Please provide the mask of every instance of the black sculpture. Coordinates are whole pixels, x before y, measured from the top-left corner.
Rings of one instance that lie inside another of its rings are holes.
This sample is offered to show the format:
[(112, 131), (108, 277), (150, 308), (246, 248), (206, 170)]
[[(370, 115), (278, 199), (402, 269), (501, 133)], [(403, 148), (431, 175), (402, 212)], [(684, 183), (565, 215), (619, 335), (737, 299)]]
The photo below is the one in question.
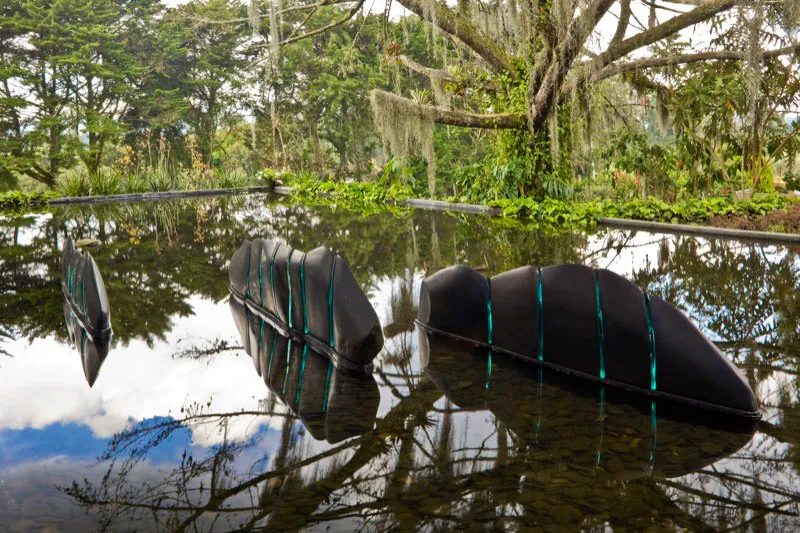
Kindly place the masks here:
[(544, 366), (625, 389), (756, 419), (761, 416), (753, 391), (731, 362), (680, 311), (657, 296), (645, 294), (628, 280), (607, 270), (596, 270), (580, 265), (559, 265), (539, 269), (528, 265), (488, 279), (467, 267), (455, 266), (442, 270), (423, 280), (417, 321), (424, 327)]
[(689, 406), (652, 398), (585, 380), (543, 367), (533, 367), (515, 358), (448, 336), (420, 330), (420, 354), (425, 373), (461, 411), (490, 411), (516, 435), (518, 447), (531, 444), (544, 469), (566, 465), (576, 470), (593, 471), (599, 479), (631, 479), (644, 476), (669, 478), (689, 474), (737, 451), (750, 440), (757, 426), (756, 421), (722, 413), (711, 419)]
[(67, 239), (64, 246), (62, 262), (62, 290), (65, 299), (63, 308), (65, 320), (70, 340), (80, 354), (86, 379), (90, 387), (94, 384), (109, 350), (112, 333), (109, 304), (104, 284), (96, 263), (90, 254), (76, 249), (72, 239)]
[(231, 312), (246, 351), (252, 357), (256, 370), (270, 390), (295, 413), (314, 438), (334, 443), (365, 433), (373, 427), (380, 400), (379, 390), (371, 373), (358, 372), (341, 366), (335, 366), (329, 358), (311, 349), (308, 345), (283, 336), (266, 321), (235, 298), (230, 298)]
[(372, 362), (383, 345), (383, 334), (377, 315), (354, 278), (346, 262), (327, 248), (319, 247), (305, 254), (273, 239), (255, 239), (251, 242), (246, 240), (231, 259), (229, 273), (231, 295), (285, 336), (300, 341), (332, 359), (335, 365), (367, 372), (371, 370)]

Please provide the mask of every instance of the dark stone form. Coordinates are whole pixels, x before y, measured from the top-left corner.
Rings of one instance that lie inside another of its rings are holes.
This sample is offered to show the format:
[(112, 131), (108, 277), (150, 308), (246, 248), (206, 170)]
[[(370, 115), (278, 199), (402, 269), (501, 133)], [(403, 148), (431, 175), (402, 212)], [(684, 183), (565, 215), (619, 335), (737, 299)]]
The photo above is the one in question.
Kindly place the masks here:
[(251, 310), (249, 305), (241, 303), (235, 298), (230, 298), (231, 312), (246, 351), (253, 359), (255, 367), (269, 389), (296, 414), (312, 436), (318, 440), (326, 440), (332, 444), (348, 438), (361, 435), (373, 428), (380, 401), (379, 389), (371, 373), (356, 372), (341, 366), (335, 366), (328, 357), (293, 339), (282, 336), (269, 322)]
[(264, 319), (284, 336), (304, 343), (331, 358), (337, 366), (345, 366), (355, 370), (369, 371), (373, 360), (383, 346), (383, 334), (377, 315), (354, 278), (346, 262), (326, 248), (319, 247), (306, 254), (274, 240), (255, 239), (244, 243), (231, 259), (229, 276), (231, 295)]
[(578, 265), (560, 265), (542, 268), (524, 267), (501, 274), (489, 280), (480, 274), (460, 265), (444, 269), (425, 279), (421, 288), (418, 321), (423, 327), (552, 368), (618, 387), (755, 419), (761, 418), (757, 402), (749, 385), (732, 363), (677, 309), (655, 296), (648, 296), (627, 280), (609, 271)]
[(517, 437), (516, 445), (535, 449), (538, 457), (559, 457), (558, 461), (543, 460), (536, 471), (543, 475), (565, 463), (579, 471), (593, 472), (598, 490), (603, 490), (604, 481), (646, 477), (667, 478), (683, 476), (699, 470), (737, 451), (749, 441), (758, 425), (757, 421), (722, 413), (709, 417), (708, 412), (675, 402), (652, 398), (542, 367), (527, 364), (517, 358), (444, 335), (419, 330), (420, 355), (426, 376), (462, 411), (489, 411)]
[(95, 261), (89, 253), (75, 248), (72, 239), (68, 239), (64, 245), (62, 263), (62, 291), (64, 295), (64, 315), (70, 339), (80, 354), (86, 379), (91, 387), (96, 380), (103, 362), (108, 354), (112, 331), (110, 319), (110, 307), (103, 281)]

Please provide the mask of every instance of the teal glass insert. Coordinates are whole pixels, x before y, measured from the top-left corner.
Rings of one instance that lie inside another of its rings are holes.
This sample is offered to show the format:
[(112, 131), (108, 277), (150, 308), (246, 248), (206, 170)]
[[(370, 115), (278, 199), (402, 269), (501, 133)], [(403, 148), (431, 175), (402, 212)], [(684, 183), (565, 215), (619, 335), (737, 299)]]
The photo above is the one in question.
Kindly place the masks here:
[(306, 254), (304, 254), (301, 261), (300, 268), (301, 296), (302, 301), (303, 321), (303, 330), (306, 335), (309, 331), (308, 326), (307, 307), (306, 302), (306, 293), (305, 282), (304, 267), (306, 258)]
[(334, 277), (336, 264), (336, 258), (335, 256), (332, 263), (328, 293), (328, 308), (329, 330), (329, 343), (330, 347), (335, 348), (333, 304)]
[(540, 267), (537, 271), (537, 292), (538, 314), (538, 360), (543, 361), (544, 332), (543, 323), (543, 290), (541, 274), (541, 270)]
[(260, 326), (259, 337), (257, 345), (260, 349), (261, 342), (262, 342), (264, 326), (264, 320), (260, 318)]
[(281, 246), (279, 243), (274, 249), (270, 261), (270, 280), (273, 303), (274, 308), (272, 311), (273, 315), (277, 317), (277, 312), (276, 310), (278, 305), (276, 296), (274, 278), (274, 260), (278, 250)]
[[(251, 264), (252, 250), (250, 250), (248, 254), (247, 268), (246, 277), (246, 289), (245, 296), (250, 298), (250, 274)], [(252, 242), (251, 247), (252, 249)]]
[(263, 242), (261, 242), (259, 246), (258, 265), (259, 294), (260, 298), (260, 302), (263, 308), (263, 283), (262, 266), (262, 262)]
[(603, 439), (604, 432), (605, 410), (605, 387), (601, 385), (600, 392), (600, 404), (599, 417), (601, 425), (601, 429), (600, 440), (598, 446), (596, 457), (596, 466), (599, 466), (601, 461), (601, 454)]
[(488, 343), (491, 347), (493, 341), (492, 336), (493, 327), (492, 308), (491, 281), (489, 278), (486, 278), (487, 284), (487, 301), (488, 323)]
[(268, 374), (271, 369), (273, 359), (275, 352), (276, 344), (278, 336), (277, 337), (277, 333), (273, 338), (273, 342), (271, 346), (270, 355), (268, 363)]
[(282, 392), (281, 396), (285, 397), (287, 383), (290, 372), (290, 360), (292, 345), (292, 339), (289, 339), (288, 341), (286, 357), (286, 363), (285, 374), (282, 386)]
[(649, 294), (645, 293), (646, 317), (647, 317), (649, 344), (650, 370), (651, 390), (655, 391), (657, 387), (656, 378), (656, 344), (655, 333), (652, 321), (652, 317)]
[(291, 271), (290, 267), (292, 254), (293, 254), (294, 250), (290, 249), (286, 264), (286, 268), (288, 291), (288, 325), (290, 329), (293, 327), (293, 310), (292, 312), (293, 304), (292, 286), (291, 275)]
[(490, 379), (492, 372), (492, 352), (490, 349), (488, 352), (487, 370), (487, 374), (485, 386), (485, 390), (489, 390)]
[(323, 402), (322, 408), (323, 412), (326, 412), (328, 403), (329, 390), (330, 386), (333, 367), (332, 361), (329, 361), (328, 365)]
[(307, 350), (307, 345), (304, 346), (301, 363), (300, 374), (299, 376), (295, 401), (299, 408), (300, 398), (305, 366), (306, 362)]
[(599, 369), (599, 376), (601, 379), (605, 379), (604, 343), (604, 321), (602, 309), (602, 297), (598, 274), (596, 270), (594, 273), (595, 286), (596, 306), (598, 337)]
[(657, 428), (656, 405), (656, 401), (651, 399), (651, 429), (652, 433), (651, 450), (649, 460), (651, 466), (654, 464), (654, 460), (656, 447), (657, 437)]

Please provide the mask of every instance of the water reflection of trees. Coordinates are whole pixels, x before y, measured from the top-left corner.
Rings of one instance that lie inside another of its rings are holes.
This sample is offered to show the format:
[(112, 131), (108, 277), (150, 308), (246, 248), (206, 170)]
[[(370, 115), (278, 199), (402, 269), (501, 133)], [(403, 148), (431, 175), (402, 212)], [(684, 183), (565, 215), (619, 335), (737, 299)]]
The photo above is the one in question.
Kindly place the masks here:
[[(465, 350), (439, 350), (423, 373), (385, 363), (377, 374), (387, 405), (370, 430), (343, 442), (332, 444), (312, 439), (289, 408), (271, 394), (258, 411), (216, 414), (210, 406), (189, 406), (179, 420), (160, 420), (138, 426), (115, 437), (102, 459), (114, 461), (101, 481), (76, 483), (66, 491), (83, 505), (98, 512), (106, 525), (152, 520), (168, 530), (301, 529), (315, 526), (375, 530), (441, 530), (469, 524), (477, 528), (614, 529), (644, 529), (653, 526), (704, 532), (719, 526), (739, 527), (761, 517), (794, 519), (797, 511), (792, 486), (743, 476), (737, 464), (757, 459), (749, 448), (737, 451), (750, 437), (739, 429), (665, 411), (656, 418), (649, 401), (641, 404), (612, 390), (586, 389), (560, 377), (496, 358), (488, 377), (486, 358)], [(165, 438), (190, 426), (194, 432), (214, 428), (223, 442), (199, 457), (185, 455), (177, 466), (141, 483), (132, 483), (133, 473)], [(246, 440), (227, 440), (227, 429), (242, 417), (271, 423), (277, 430), (260, 430)], [(719, 462), (727, 453), (745, 457)], [(757, 489), (760, 499), (749, 498), (748, 491)], [(791, 504), (773, 498), (786, 495)], [(714, 462), (697, 474), (688, 473)]]
[[(227, 260), (245, 237), (276, 235), (302, 250), (326, 243), (348, 260), (358, 281), (369, 290), (390, 279), (392, 288), (387, 346), (376, 374), (385, 402), (372, 430), (336, 445), (313, 440), (293, 413), (269, 393), (260, 410), (220, 414), (210, 406), (190, 406), (176, 419), (156, 419), (115, 437), (102, 459), (113, 463), (105, 478), (71, 486), (68, 492), (111, 524), (130, 519), (153, 520), (168, 529), (302, 528), (322, 524), (367, 524), (367, 529), (448, 529), (463, 523), (510, 528), (560, 524), (556, 529), (644, 528), (653, 525), (692, 530), (751, 528), (790, 529), (797, 526), (800, 416), (796, 358), (800, 353), (800, 269), (796, 250), (680, 237), (663, 238), (655, 261), (634, 268), (633, 281), (681, 307), (746, 373), (768, 416), (752, 441), (741, 450), (700, 472), (674, 478), (605, 479), (592, 468), (574, 468), (519, 435), (524, 432), (479, 406), (465, 407), (450, 399), (419, 368), (412, 321), (416, 313), (414, 297), (420, 277), (443, 266), (460, 262), (493, 274), (524, 264), (585, 263), (597, 265), (634, 246), (633, 233), (611, 232), (591, 240), (584, 234), (545, 235), (494, 226), (481, 217), (423, 212), (363, 217), (349, 212), (273, 205), (266, 211), (259, 197), (57, 211), (51, 218), (22, 217), (0, 228), (0, 263), (6, 276), (0, 281), (0, 323), (20, 337), (65, 336), (60, 296), (60, 246), (63, 235), (102, 241), (92, 252), (103, 274), (114, 310), (115, 333), (119, 340), (162, 338), (170, 330), (170, 317), (192, 313), (187, 300), (192, 294), (219, 302), (227, 293)], [(207, 449), (190, 448), (178, 464), (156, 473), (147, 469), (149, 454), (185, 429), (217, 432), (220, 445)], [(230, 428), (243, 420), (262, 427), (244, 440), (229, 437)], [(211, 357), (234, 346), (214, 345), (192, 351), (191, 357)], [(478, 446), (465, 443), (470, 431), (483, 435)]]
[[(227, 296), (227, 262), (243, 239), (254, 236), (277, 236), (299, 249), (310, 249), (325, 243), (347, 259), (357, 279), (369, 292), (370, 284), (382, 278), (398, 278), (410, 270), (406, 252), (412, 239), (423, 264), (412, 265), (436, 270), (439, 264), (458, 262), (483, 265), (498, 272), (519, 261), (576, 261), (586, 240), (580, 233), (556, 238), (489, 227), (483, 218), (454, 216), (422, 212), (367, 216), (342, 210), (270, 204), (266, 210), (263, 196), (131, 204), (73, 207), (54, 210), (53, 215), (30, 215), (4, 220), (0, 226), (0, 266), (5, 274), (0, 282), (0, 323), (31, 339), (51, 335), (65, 339), (60, 296), (60, 260), (64, 238), (99, 240), (92, 253), (101, 271), (114, 312), (115, 341), (125, 343), (134, 338), (144, 339), (150, 344), (170, 330), (170, 318), (191, 315), (190, 294), (217, 301)], [(440, 241), (438, 264), (431, 264), (431, 246)]]

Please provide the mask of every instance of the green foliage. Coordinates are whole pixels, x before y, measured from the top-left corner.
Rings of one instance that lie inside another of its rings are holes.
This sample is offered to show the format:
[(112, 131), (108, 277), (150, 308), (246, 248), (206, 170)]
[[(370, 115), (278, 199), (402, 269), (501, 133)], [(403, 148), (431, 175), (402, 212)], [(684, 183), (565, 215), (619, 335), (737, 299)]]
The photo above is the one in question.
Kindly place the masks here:
[(549, 198), (539, 201), (529, 198), (507, 199), (488, 203), (492, 206), (500, 208), (504, 217), (527, 219), (546, 227), (583, 228), (593, 225), (601, 218), (617, 218), (674, 223), (701, 223), (714, 216), (743, 215), (762, 215), (780, 209), (785, 209), (793, 202), (785, 196), (772, 195), (759, 195), (752, 199), (742, 200), (734, 200), (728, 197), (716, 197), (705, 199), (694, 199), (669, 203), (653, 198), (643, 199), (635, 199), (625, 202), (616, 202), (604, 200), (597, 200), (585, 202), (567, 202)]
[(70, 197), (87, 196), (91, 194), (90, 190), (91, 186), (89, 177), (83, 169), (78, 168), (72, 169), (65, 172), (58, 178), (56, 186), (57, 191), (62, 195), (66, 197)]
[(17, 213), (38, 210), (46, 206), (49, 200), (58, 196), (57, 194), (50, 192), (43, 192), (7, 191), (0, 193), (0, 212), (6, 212)]
[(285, 173), (279, 177), (285, 185), (292, 187), (291, 199), (295, 203), (314, 205), (325, 205), (357, 211), (363, 214), (370, 214), (386, 210), (397, 212), (404, 211), (397, 203), (412, 196), (412, 191), (408, 186), (399, 183), (347, 182), (321, 181), (307, 174), (297, 176), (290, 173)]

